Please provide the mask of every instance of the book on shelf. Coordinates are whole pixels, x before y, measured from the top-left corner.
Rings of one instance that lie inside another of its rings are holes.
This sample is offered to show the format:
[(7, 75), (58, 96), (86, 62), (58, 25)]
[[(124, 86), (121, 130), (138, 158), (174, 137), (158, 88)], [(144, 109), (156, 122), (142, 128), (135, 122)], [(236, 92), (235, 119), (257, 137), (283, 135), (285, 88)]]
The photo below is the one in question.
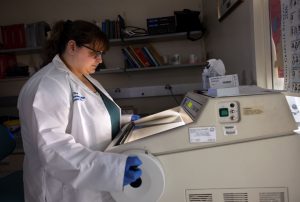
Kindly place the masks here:
[(117, 19), (115, 25), (115, 36), (117, 37), (114, 37), (118, 39), (121, 38), (121, 32), (120, 23), (119, 19)]
[(154, 47), (152, 44), (149, 44), (146, 46), (150, 53), (158, 64), (161, 65), (165, 64), (163, 62), (163, 61), (162, 57)]
[(46, 41), (47, 37), (47, 32), (50, 31), (50, 27), (49, 24), (43, 21), (41, 21), (39, 22), (27, 24), (25, 26), (26, 44), (26, 47), (40, 47), (44, 45)]
[(145, 46), (141, 48), (143, 49), (142, 50), (143, 52), (146, 56), (150, 62), (152, 66), (160, 66), (160, 64), (155, 60), (154, 56), (150, 53), (149, 49)]
[(101, 23), (101, 31), (107, 35), (106, 32), (107, 34), (106, 27), (106, 23), (107, 22), (103, 21)]
[(17, 64), (17, 60), (15, 55), (13, 54), (4, 54), (2, 55), (1, 53), (0, 58), (0, 79), (5, 78), (9, 69), (10, 68), (15, 67)]
[(143, 45), (130, 45), (122, 48), (122, 53), (124, 56), (124, 58), (128, 68), (136, 68), (151, 67), (155, 67), (159, 66), (163, 64), (161, 55), (158, 52), (151, 44), (145, 44)]
[(139, 67), (143, 67), (144, 66), (143, 63), (135, 52), (132, 46), (127, 46), (126, 49), (127, 49), (129, 53), (139, 65)]
[(148, 52), (144, 49), (146, 49), (145, 45), (144, 47), (141, 47), (141, 51), (142, 51), (144, 56), (150, 64), (151, 67), (156, 66), (158, 66), (155, 62), (151, 57), (152, 56), (148, 54), (150, 53), (146, 53)]
[(111, 20), (107, 19), (105, 21), (105, 28), (106, 32), (105, 32), (108, 38), (111, 39), (111, 35), (110, 30), (111, 32), (110, 27), (110, 21)]
[(107, 19), (103, 20), (101, 24), (101, 28), (102, 32), (104, 32), (106, 34), (107, 38), (112, 39), (116, 39), (120, 38), (120, 24), (118, 20), (114, 20)]
[(11, 25), (1, 26), (1, 31), (3, 46), (4, 49), (9, 49), (24, 48), (26, 47), (26, 43), (25, 30), (24, 24), (15, 24)]
[(124, 56), (125, 61), (128, 66), (128, 68), (138, 68), (142, 67), (140, 65), (129, 52), (126, 48), (123, 48), (121, 49)]
[(147, 58), (144, 54), (141, 47), (133, 47), (133, 51), (134, 51), (136, 55), (142, 63), (143, 65), (143, 67), (150, 67), (151, 65)]
[[(146, 45), (142, 45), (128, 46), (127, 48), (131, 54), (142, 67), (159, 66), (163, 64), (162, 61), (161, 56), (155, 48), (149, 44), (144, 44)], [(151, 47), (151, 51), (150, 49), (149, 47)]]

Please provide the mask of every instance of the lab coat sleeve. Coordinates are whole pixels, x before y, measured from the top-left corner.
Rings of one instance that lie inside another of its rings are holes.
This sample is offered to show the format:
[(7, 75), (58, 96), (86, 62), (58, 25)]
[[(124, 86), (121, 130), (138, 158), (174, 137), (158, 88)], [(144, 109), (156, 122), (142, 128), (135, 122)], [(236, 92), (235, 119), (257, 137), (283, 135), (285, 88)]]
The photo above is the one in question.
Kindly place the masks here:
[[(66, 133), (66, 132), (72, 109), (71, 92), (64, 86), (68, 85), (67, 78), (65, 84), (48, 78), (38, 87), (43, 90), (38, 90), (34, 99), (33, 107), (35, 127), (37, 133), (37, 142), (40, 159), (47, 173), (63, 183), (68, 184), (75, 188), (96, 190), (103, 191), (118, 191), (122, 190), (124, 173), (127, 156), (120, 154), (109, 153), (97, 151), (93, 151), (76, 142), (71, 134)], [(49, 91), (44, 90), (49, 89)]]
[(132, 114), (123, 114), (125, 115), (121, 115), (121, 126), (125, 125), (125, 124), (130, 122), (131, 120)]

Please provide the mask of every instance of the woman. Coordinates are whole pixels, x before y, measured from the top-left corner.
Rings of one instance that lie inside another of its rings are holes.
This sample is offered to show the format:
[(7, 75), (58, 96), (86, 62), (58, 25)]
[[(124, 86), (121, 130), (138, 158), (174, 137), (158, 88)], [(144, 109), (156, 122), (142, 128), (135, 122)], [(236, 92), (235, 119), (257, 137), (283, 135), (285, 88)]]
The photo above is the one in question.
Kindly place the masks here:
[(139, 178), (142, 171), (136, 167), (142, 164), (138, 157), (131, 157), (121, 154), (108, 153), (102, 152), (118, 132), (125, 119), (122, 119), (120, 109), (100, 84), (89, 75), (95, 72), (96, 67), (102, 62), (102, 55), (108, 48), (108, 40), (98, 27), (88, 22), (78, 20), (76, 21), (60, 21), (54, 25), (50, 38), (47, 42), (46, 49), (49, 63), (33, 76), (23, 87), (19, 96), (18, 104), (25, 155), (24, 164), (24, 181), (25, 201), (32, 202), (39, 202), (44, 201), (51, 202), (70, 201), (74, 202), (113, 201), (109, 193), (111, 191), (121, 191), (123, 187)]

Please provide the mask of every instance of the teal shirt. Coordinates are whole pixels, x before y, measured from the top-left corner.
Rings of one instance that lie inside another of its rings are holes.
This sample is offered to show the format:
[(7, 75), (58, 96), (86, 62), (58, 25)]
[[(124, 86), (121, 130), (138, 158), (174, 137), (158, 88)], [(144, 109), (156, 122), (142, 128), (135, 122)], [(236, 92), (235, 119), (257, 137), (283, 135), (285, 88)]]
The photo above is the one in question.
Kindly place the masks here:
[[(114, 139), (120, 130), (120, 110), (118, 106), (110, 99), (100, 90), (91, 82), (90, 82), (94, 87), (99, 94), (103, 101), (105, 105), (107, 110), (108, 110), (110, 116), (111, 124), (112, 132), (111, 130), (112, 138), (113, 139)], [(88, 78), (87, 80), (89, 81)]]
[(116, 138), (115, 137), (118, 133), (120, 129), (120, 110), (114, 102), (110, 99), (103, 93), (98, 89), (96, 88), (102, 99), (110, 115), (111, 124), (112, 128), (112, 139)]

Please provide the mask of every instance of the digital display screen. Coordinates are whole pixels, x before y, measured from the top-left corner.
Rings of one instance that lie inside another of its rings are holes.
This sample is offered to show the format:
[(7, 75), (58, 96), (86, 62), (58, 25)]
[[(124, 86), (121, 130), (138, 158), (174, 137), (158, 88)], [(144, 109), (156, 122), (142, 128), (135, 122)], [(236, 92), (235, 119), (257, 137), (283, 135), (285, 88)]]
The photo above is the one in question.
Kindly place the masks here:
[(190, 100), (187, 104), (187, 107), (192, 108), (193, 104)]
[(199, 100), (203, 102), (202, 103), (192, 99), (188, 97), (185, 97), (182, 102), (181, 105), (182, 108), (191, 116), (193, 120), (196, 119), (196, 118), (201, 110), (202, 106), (204, 105), (207, 100)]
[(228, 108), (219, 108), (219, 116), (222, 117), (228, 117), (229, 116), (229, 112)]

